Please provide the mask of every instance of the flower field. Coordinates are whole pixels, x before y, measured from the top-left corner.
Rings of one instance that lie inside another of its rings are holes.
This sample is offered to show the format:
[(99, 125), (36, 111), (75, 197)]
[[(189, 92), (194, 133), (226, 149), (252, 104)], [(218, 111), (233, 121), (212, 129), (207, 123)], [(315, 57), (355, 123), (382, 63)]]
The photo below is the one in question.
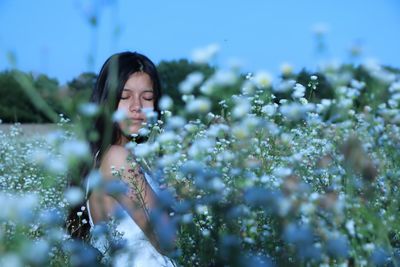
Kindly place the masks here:
[[(180, 266), (400, 266), (399, 184), (400, 168), (400, 71), (371, 63), (358, 65), (323, 66), (318, 72), (299, 75), (286, 71), (276, 78), (263, 71), (242, 75), (236, 69), (226, 70), (218, 69), (208, 78), (197, 72), (189, 75), (179, 87), (186, 108), (175, 114), (171, 113), (174, 101), (168, 97), (161, 98), (162, 120), (149, 124), (139, 133), (148, 136), (148, 143), (130, 143), (128, 147), (142, 166), (154, 175), (165, 188), (160, 195), (163, 204), (171, 208), (171, 217), (177, 232), (177, 249), (170, 254)], [(98, 108), (85, 103), (81, 108), (79, 121), (61, 117), (58, 129), (37, 137), (26, 137), (18, 124), (7, 132), (0, 132), (0, 266), (99, 266), (99, 253), (83, 242), (73, 240), (65, 230), (66, 215), (69, 207), (83, 201), (85, 188), (67, 186), (70, 181), (79, 177), (78, 168), (82, 162), (91, 162), (88, 141), (83, 133)]]

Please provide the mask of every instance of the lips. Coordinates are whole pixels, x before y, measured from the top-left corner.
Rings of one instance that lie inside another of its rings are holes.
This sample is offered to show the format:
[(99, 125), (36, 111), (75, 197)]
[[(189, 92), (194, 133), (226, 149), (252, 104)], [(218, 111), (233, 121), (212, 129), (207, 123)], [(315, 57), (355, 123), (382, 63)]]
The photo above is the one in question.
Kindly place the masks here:
[(142, 118), (129, 118), (130, 121), (134, 123), (141, 123), (145, 120)]

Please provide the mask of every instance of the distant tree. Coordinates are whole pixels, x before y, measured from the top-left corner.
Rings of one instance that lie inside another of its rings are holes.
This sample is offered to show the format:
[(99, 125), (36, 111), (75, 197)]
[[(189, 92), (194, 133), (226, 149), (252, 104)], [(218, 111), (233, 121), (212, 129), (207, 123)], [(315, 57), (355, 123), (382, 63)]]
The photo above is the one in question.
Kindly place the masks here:
[(73, 79), (69, 82), (67, 84), (69, 90), (74, 92), (87, 91), (92, 91), (96, 81), (97, 77), (96, 73), (90, 72), (82, 72), (78, 77)]
[(57, 79), (51, 78), (44, 74), (40, 74), (33, 77), (33, 85), (38, 91), (40, 95), (46, 103), (48, 103), (51, 108), (58, 114), (65, 114), (65, 109), (63, 105), (64, 93)]
[(20, 122), (39, 122), (41, 123), (50, 121), (41, 111), (37, 109), (31, 98), (26, 93), (21, 85), (16, 78), (16, 75), (23, 75), (33, 83), (33, 76), (21, 72), (16, 70), (6, 71), (0, 73), (0, 118), (3, 122), (7, 123)]
[(68, 112), (68, 114), (72, 116), (77, 113), (80, 105), (85, 102), (88, 102), (96, 82), (97, 76), (94, 72), (85, 72), (80, 74), (77, 78), (72, 79), (71, 81), (67, 83), (67, 87), (65, 91), (67, 100), (64, 104), (65, 104), (65, 108)]

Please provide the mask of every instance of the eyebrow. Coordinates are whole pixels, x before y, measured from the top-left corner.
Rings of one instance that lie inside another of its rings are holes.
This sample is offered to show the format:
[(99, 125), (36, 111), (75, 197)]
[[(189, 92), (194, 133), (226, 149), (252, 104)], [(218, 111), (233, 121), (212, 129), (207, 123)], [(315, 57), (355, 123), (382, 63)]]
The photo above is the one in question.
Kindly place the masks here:
[[(154, 90), (152, 89), (145, 89), (141, 92), (154, 92)], [(134, 91), (131, 89), (127, 88), (123, 88), (123, 91)]]

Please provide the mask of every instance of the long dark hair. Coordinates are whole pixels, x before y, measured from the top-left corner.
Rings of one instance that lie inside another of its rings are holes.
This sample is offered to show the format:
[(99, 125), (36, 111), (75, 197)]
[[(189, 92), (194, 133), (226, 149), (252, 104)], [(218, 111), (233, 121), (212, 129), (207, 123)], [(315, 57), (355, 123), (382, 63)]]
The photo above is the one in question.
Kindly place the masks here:
[[(87, 165), (82, 168), (79, 182), (71, 180), (71, 185), (79, 186), (86, 190), (85, 178), (93, 167), (98, 169), (101, 158), (109, 146), (116, 143), (122, 137), (123, 133), (116, 122), (112, 123), (112, 115), (117, 108), (121, 97), (124, 86), (131, 75), (137, 72), (141, 72), (146, 73), (150, 77), (153, 86), (154, 104), (154, 111), (160, 116), (159, 100), (162, 94), (161, 86), (157, 70), (153, 62), (145, 56), (136, 52), (123, 52), (112, 55), (108, 58), (103, 65), (97, 78), (90, 100), (90, 102), (96, 104), (100, 110), (92, 124), (92, 129), (87, 129), (87, 134), (94, 163), (90, 166)], [(87, 240), (90, 228), (87, 209), (81, 210), (81, 207), (86, 207), (86, 198), (83, 202), (71, 208), (67, 220), (67, 228), (72, 237)], [(145, 141), (144, 137), (140, 137), (135, 141), (139, 143)], [(77, 212), (82, 212), (82, 216), (77, 216)], [(87, 223), (83, 224), (81, 223), (85, 219)]]

